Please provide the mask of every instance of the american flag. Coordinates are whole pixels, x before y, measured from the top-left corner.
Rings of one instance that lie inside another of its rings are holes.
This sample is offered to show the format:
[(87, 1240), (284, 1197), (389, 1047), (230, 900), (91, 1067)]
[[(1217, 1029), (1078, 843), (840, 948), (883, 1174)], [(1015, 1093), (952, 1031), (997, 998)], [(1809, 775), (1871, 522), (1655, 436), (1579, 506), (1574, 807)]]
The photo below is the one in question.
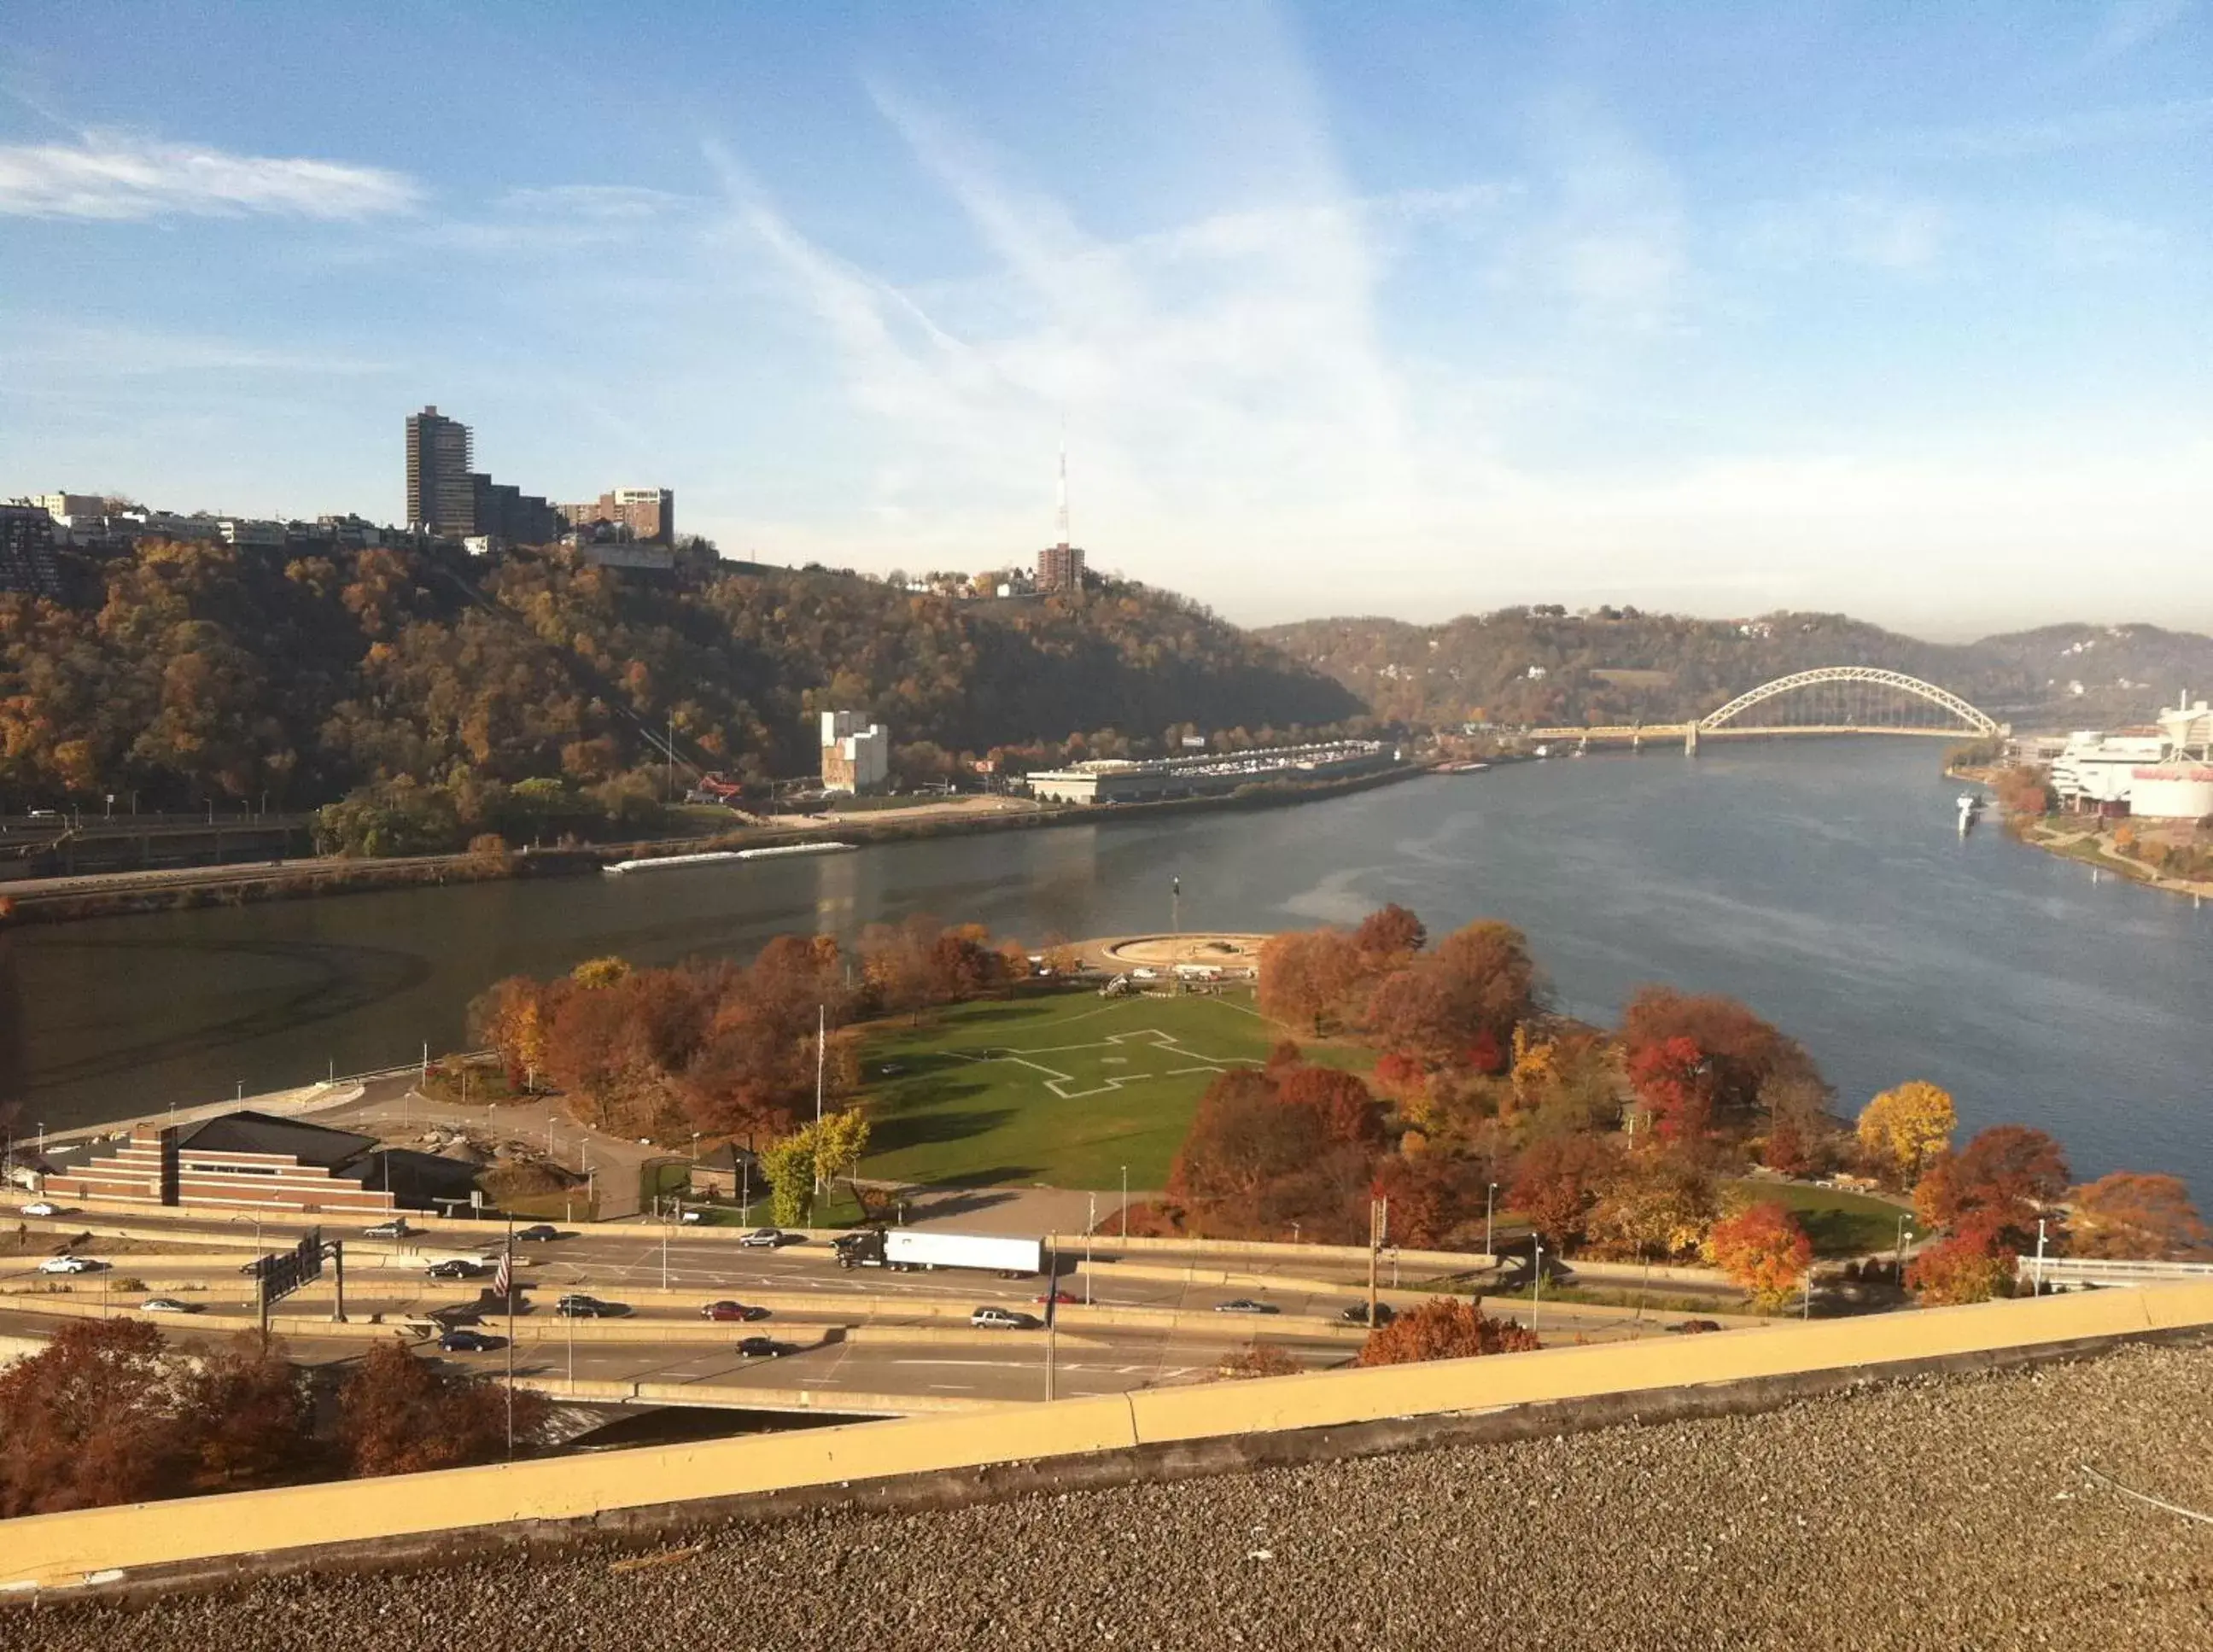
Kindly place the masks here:
[(504, 1299), (510, 1296), (512, 1289), (512, 1249), (503, 1252), (493, 1282), (492, 1293), (496, 1297)]

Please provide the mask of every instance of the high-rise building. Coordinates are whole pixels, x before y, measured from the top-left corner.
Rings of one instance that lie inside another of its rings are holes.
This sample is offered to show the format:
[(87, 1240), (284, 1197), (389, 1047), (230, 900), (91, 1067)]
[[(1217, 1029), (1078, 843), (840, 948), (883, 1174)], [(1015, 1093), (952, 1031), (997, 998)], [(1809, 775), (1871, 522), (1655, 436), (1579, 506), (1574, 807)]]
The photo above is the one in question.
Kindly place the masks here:
[(637, 487), (612, 489), (594, 501), (554, 507), (572, 529), (588, 530), (606, 525), (618, 538), (667, 546), (674, 542), (674, 491), (664, 488)]
[(406, 510), (408, 525), (457, 538), (477, 533), (477, 479), (472, 475), (472, 434), (470, 427), (440, 414), (435, 405), (426, 405), (423, 411), (406, 418)]
[(61, 600), (64, 594), (64, 583), (54, 552), (53, 519), (46, 508), (12, 503), (0, 506), (0, 592)]
[(1070, 543), (1066, 454), (1064, 442), (1060, 454), (1057, 521), (1059, 541), (1038, 553), (1037, 586), (1041, 591), (1082, 591), (1085, 576), (1085, 552)]

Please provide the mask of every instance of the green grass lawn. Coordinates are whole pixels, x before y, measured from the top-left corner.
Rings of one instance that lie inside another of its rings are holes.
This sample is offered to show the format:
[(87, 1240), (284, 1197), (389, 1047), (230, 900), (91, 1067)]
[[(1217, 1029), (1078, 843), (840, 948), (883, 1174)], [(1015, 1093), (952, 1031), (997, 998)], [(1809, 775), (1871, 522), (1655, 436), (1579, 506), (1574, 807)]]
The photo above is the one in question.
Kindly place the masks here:
[(1789, 1183), (1748, 1180), (1733, 1184), (1756, 1200), (1779, 1202), (1795, 1215), (1813, 1241), (1818, 1257), (1843, 1256), (1892, 1251), (1897, 1243), (1899, 1217), (1906, 1212), (1903, 1205), (1856, 1192)]
[[(958, 1187), (1029, 1183), (1076, 1189), (1119, 1189), (1125, 1165), (1132, 1189), (1161, 1188), (1204, 1088), (1222, 1070), (1263, 1062), (1282, 1032), (1253, 1011), (1249, 991), (1213, 996), (1106, 1000), (1089, 991), (953, 1007), (914, 1027), (887, 1023), (875, 1029), (863, 1051), (863, 1089), (871, 1108), (873, 1150), (861, 1173), (869, 1177)], [(1373, 1053), (1346, 1045), (1303, 1045), (1310, 1061), (1360, 1071), (1373, 1064)]]

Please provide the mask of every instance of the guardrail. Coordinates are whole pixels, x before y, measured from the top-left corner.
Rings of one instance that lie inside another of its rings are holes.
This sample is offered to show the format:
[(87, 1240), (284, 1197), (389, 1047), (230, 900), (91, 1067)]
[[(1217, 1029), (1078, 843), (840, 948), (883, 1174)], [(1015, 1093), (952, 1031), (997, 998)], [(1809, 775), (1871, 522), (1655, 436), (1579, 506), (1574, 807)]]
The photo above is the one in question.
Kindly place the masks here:
[(2046, 1256), (2039, 1261), (2032, 1255), (2017, 1258), (2015, 1273), (2018, 1279), (2030, 1279), (2040, 1276), (2047, 1286), (2056, 1282), (2087, 1283), (2103, 1280), (2161, 1283), (2213, 1278), (2213, 1264), (2131, 1259), (2100, 1259), (2088, 1258)]

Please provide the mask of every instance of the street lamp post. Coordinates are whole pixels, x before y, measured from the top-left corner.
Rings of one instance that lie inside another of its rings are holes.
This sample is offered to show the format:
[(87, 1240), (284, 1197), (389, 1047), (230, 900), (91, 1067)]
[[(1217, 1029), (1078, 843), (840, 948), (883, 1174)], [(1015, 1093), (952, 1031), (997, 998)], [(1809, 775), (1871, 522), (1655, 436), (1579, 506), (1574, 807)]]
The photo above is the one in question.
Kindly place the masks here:
[(1091, 1262), (1092, 1259), (1092, 1238), (1095, 1227), (1095, 1192), (1088, 1194), (1088, 1210), (1084, 1257), (1085, 1306), (1089, 1307), (1092, 1301)]
[(1126, 1241), (1128, 1234), (1128, 1219), (1129, 1197), (1127, 1165), (1121, 1166), (1120, 1239)]
[(1486, 1194), (1486, 1233), (1485, 1254), (1491, 1259), (1495, 1266), (1496, 1258), (1494, 1241), (1494, 1218), (1495, 1196), (1498, 1185), (1494, 1181), (1489, 1184)]
[(1537, 1331), (1541, 1301), (1542, 1260), (1543, 1253), (1541, 1241), (1539, 1237), (1535, 1240), (1533, 1264), (1533, 1280), (1532, 1315), (1531, 1330), (1533, 1335)]
[(2035, 1295), (2041, 1296), (2044, 1272), (2043, 1266), (2046, 1244), (2046, 1218), (2039, 1217), (2038, 1221), (2038, 1234), (2033, 1278), (2033, 1289)]
[(1901, 1213), (1898, 1219), (1895, 1270), (1902, 1284), (1904, 1251), (1911, 1236), (1910, 1214)]

